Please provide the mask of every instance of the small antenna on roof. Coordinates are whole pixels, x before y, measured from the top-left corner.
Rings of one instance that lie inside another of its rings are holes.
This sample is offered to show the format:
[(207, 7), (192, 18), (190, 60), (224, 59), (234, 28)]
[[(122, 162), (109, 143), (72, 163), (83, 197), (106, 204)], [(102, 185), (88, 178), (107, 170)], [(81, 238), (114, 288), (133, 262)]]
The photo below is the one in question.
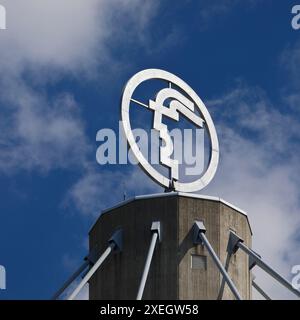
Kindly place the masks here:
[(125, 201), (127, 197), (126, 191), (126, 187), (124, 181), (123, 184), (123, 200)]
[(169, 184), (169, 187), (167, 188), (165, 188), (164, 192), (167, 193), (176, 191), (175, 190), (174, 183), (174, 179), (172, 178)]

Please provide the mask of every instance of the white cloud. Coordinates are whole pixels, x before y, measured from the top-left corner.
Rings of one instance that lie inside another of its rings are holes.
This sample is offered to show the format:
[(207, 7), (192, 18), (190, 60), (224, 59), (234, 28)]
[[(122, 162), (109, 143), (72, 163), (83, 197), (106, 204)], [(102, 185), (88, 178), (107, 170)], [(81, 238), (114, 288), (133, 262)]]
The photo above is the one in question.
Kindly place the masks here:
[(108, 171), (93, 170), (93, 169), (86, 171), (81, 178), (72, 187), (69, 191), (64, 201), (63, 205), (67, 206), (71, 204), (76, 207), (79, 212), (87, 215), (98, 216), (102, 210), (114, 205), (124, 200), (124, 194), (125, 192), (126, 198), (135, 196), (136, 194), (157, 192), (158, 188), (137, 166), (133, 166), (131, 170), (123, 171), (125, 170)]
[[(286, 71), (288, 76), (291, 81), (292, 79), (292, 83), (298, 86), (299, 86), (299, 79), (300, 81), (298, 70), (299, 70), (300, 60), (300, 41), (296, 41), (295, 43), (291, 44), (288, 45), (282, 53), (280, 57), (280, 65), (282, 69)], [(288, 85), (291, 85), (290, 81)]]
[(57, 67), (69, 71), (74, 68), (80, 68), (84, 65), (90, 63), (93, 55), (92, 52), (97, 49), (97, 42), (105, 37), (106, 31), (101, 24), (103, 20), (100, 15), (104, 13), (99, 6), (105, 7), (104, 2), (95, 0), (88, 1), (77, 0), (73, 1), (67, 0), (68, 1), (48, 0), (44, 1), (32, 0), (17, 2), (10, 1), (2, 1), (7, 10), (7, 18), (8, 22), (7, 31), (1, 34), (1, 55), (2, 53), (1, 66), (11, 71), (18, 71), (23, 70), (29, 63), (36, 68), (43, 66), (52, 67)]
[(8, 174), (14, 173), (20, 170), (38, 170), (42, 172), (46, 172), (54, 168), (82, 167), (86, 161), (89, 147), (85, 133), (84, 125), (81, 119), (78, 106), (70, 94), (62, 94), (50, 98), (42, 94), (35, 92), (21, 82), (13, 82), (12, 85), (3, 85), (2, 88), (5, 92), (5, 97), (0, 94), (4, 105), (0, 111), (1, 117), (0, 123), (1, 131), (1, 135), (0, 172)]
[[(198, 2), (199, 14), (199, 21), (202, 27), (206, 27), (210, 24), (218, 20), (223, 17), (228, 17), (233, 10), (239, 6), (243, 9), (250, 9), (254, 6), (260, 1), (256, 0), (221, 0), (223, 1), (215, 0), (203, 0)], [(193, 1), (190, 2), (194, 4)]]
[[(157, 2), (147, 1), (142, 4), (137, 0), (112, 0), (108, 1), (102, 0), (67, 0), (63, 1), (57, 0), (30, 0), (14, 2), (15, 1), (2, 0), (3, 5), (7, 8), (7, 30), (1, 33), (1, 55), (0, 68), (6, 72), (18, 74), (26, 69), (34, 70), (38, 73), (42, 71), (41, 68), (45, 68), (47, 72), (42, 74), (49, 78), (48, 68), (55, 68), (56, 72), (69, 72), (75, 75), (79, 71), (82, 78), (82, 71), (93, 72), (98, 65), (108, 61), (112, 62), (110, 48), (116, 40), (121, 40), (120, 33), (127, 40), (134, 39), (135, 43), (139, 44), (150, 20), (156, 12)], [(129, 20), (131, 25), (124, 29)], [(126, 35), (122, 32), (126, 29)]]

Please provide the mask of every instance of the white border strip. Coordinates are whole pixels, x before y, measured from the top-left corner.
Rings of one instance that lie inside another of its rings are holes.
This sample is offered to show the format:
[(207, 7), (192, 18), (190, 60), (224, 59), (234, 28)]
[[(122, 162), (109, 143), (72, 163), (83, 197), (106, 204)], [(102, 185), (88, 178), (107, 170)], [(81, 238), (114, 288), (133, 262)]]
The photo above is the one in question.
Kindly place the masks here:
[[(191, 198), (201, 199), (214, 201), (222, 203), (228, 206), (237, 211), (245, 216), (246, 216), (250, 230), (251, 234), (253, 235), (252, 229), (250, 223), (247, 213), (231, 203), (226, 201), (219, 197), (196, 194), (192, 193), (174, 192), (170, 192), (166, 193), (161, 193), (145, 195), (141, 195), (130, 198), (117, 204), (116, 205), (106, 209), (102, 210), (100, 215), (98, 218), (103, 214), (127, 204), (136, 200), (139, 200), (155, 198), (166, 197), (179, 196)], [(97, 218), (97, 220), (92, 226), (90, 229), (89, 234), (93, 228), (94, 227), (98, 220)]]
[(161, 193), (145, 195), (141, 195), (133, 197), (119, 203), (114, 206), (108, 208), (101, 211), (101, 215), (107, 212), (122, 206), (126, 204), (135, 200), (139, 200), (155, 198), (176, 196), (180, 196), (184, 197), (201, 199), (215, 201), (220, 202), (228, 206), (246, 216), (247, 216), (247, 213), (241, 209), (234, 205), (229, 202), (226, 201), (219, 197), (196, 194), (191, 193), (175, 192), (170, 192), (166, 193)]

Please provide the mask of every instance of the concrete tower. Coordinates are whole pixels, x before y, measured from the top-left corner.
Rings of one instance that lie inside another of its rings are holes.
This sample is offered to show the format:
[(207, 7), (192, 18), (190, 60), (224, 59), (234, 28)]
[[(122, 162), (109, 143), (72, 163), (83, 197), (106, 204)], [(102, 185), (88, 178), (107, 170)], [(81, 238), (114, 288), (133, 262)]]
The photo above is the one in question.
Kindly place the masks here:
[(159, 221), (161, 225), (161, 240), (156, 246), (142, 299), (234, 299), (233, 295), (205, 247), (201, 244), (195, 245), (193, 239), (193, 225), (196, 220), (203, 222), (206, 228), (206, 236), (210, 243), (243, 299), (251, 299), (251, 273), (249, 269), (248, 256), (239, 250), (229, 258), (227, 247), (230, 231), (235, 232), (243, 238), (245, 244), (251, 249), (251, 238), (252, 234), (247, 215), (241, 210), (219, 198), (174, 192), (145, 196), (140, 196), (124, 202), (110, 209), (103, 212), (92, 228), (89, 235), (90, 250), (103, 251), (107, 245), (107, 241), (115, 229), (119, 227), (123, 228), (123, 249), (121, 253), (112, 254), (103, 265), (97, 271), (89, 281), (90, 300), (102, 299), (135, 299), (137, 294), (151, 239), (151, 225), (153, 221)]

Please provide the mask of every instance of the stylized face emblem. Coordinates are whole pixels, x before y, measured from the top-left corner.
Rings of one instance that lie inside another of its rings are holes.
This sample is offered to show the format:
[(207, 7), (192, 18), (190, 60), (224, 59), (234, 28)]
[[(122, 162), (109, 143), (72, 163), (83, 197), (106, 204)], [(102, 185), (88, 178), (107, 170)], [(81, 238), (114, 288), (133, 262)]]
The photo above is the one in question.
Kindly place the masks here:
[[(186, 83), (176, 76), (168, 72), (157, 69), (148, 69), (135, 74), (127, 83), (123, 93), (121, 105), (121, 114), (123, 129), (129, 145), (138, 162), (148, 175), (163, 187), (183, 192), (194, 192), (203, 188), (212, 180), (217, 168), (219, 157), (219, 146), (216, 131), (213, 122), (209, 113), (203, 102), (193, 90)], [(179, 115), (183, 115), (198, 128), (206, 128), (210, 139), (210, 149), (209, 162), (206, 171), (193, 182), (179, 182), (178, 161), (172, 158), (173, 148), (173, 143), (167, 127), (163, 122), (164, 116), (179, 122)], [(136, 104), (140, 104), (154, 113), (153, 128), (158, 132), (163, 144), (160, 148), (159, 157), (160, 163), (170, 169), (170, 176), (166, 177), (159, 172), (149, 163), (141, 152), (137, 144), (133, 134), (130, 122), (129, 110), (133, 101)], [(165, 80), (167, 84), (166, 88), (161, 89), (157, 94), (155, 100), (149, 99), (148, 105), (133, 99), (133, 94), (138, 86), (143, 82), (154, 79)], [(195, 111), (197, 107), (201, 117)]]

